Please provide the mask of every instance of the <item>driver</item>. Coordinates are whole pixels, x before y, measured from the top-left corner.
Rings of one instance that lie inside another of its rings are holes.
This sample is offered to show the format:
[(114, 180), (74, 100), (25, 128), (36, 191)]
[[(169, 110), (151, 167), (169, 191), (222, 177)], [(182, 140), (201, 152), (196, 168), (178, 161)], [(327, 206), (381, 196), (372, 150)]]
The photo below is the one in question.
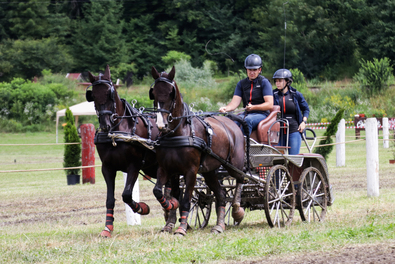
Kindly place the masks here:
[(251, 135), (252, 130), (256, 129), (260, 121), (266, 118), (269, 114), (273, 106), (273, 98), (272, 87), (269, 81), (264, 76), (260, 75), (262, 68), (262, 62), (261, 57), (255, 54), (251, 54), (245, 58), (244, 66), (248, 77), (242, 80), (237, 83), (233, 97), (229, 104), (219, 109), (220, 112), (227, 112), (235, 110), (242, 101), (245, 112), (241, 115), (247, 123), (249, 131), (242, 131), (246, 135)]

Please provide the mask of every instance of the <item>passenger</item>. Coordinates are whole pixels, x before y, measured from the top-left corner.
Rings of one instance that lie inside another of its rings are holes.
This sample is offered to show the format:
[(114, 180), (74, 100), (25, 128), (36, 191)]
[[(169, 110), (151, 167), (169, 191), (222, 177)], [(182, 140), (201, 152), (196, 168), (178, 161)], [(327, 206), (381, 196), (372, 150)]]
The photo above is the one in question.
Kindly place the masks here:
[[(280, 105), (281, 113), (281, 117), (287, 119), (289, 123), (289, 142), (288, 144), (290, 148), (288, 152), (291, 155), (299, 154), (301, 143), (301, 133), (305, 130), (306, 124), (309, 114), (309, 107), (302, 94), (294, 88), (290, 86), (293, 80), (291, 72), (287, 69), (279, 69), (274, 73), (273, 78), (277, 88), (273, 91), (274, 101), (274, 105)], [(280, 136), (279, 146), (286, 146), (286, 129)]]
[[(242, 101), (245, 112), (241, 115), (249, 126), (248, 136), (251, 134), (252, 130), (256, 129), (260, 121), (266, 118), (269, 114), (273, 106), (273, 92), (271, 84), (264, 76), (260, 75), (261, 71), (262, 63), (261, 57), (255, 54), (252, 54), (246, 57), (244, 64), (248, 77), (238, 82), (231, 102), (226, 106), (220, 108), (219, 112), (229, 112), (235, 110)], [(247, 131), (242, 132), (247, 135)]]

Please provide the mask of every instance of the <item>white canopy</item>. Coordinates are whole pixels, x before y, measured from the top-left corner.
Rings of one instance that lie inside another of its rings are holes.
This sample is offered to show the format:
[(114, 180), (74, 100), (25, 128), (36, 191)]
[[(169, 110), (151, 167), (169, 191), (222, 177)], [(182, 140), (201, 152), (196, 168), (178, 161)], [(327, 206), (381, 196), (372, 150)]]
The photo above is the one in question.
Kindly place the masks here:
[[(75, 121), (76, 125), (78, 121), (78, 116), (83, 115), (96, 115), (96, 111), (95, 109), (94, 102), (84, 102), (77, 104), (70, 107), (69, 108), (75, 117), (76, 119), (76, 123)], [(63, 109), (56, 112), (56, 143), (58, 143), (58, 131), (59, 117), (64, 116), (65, 116), (66, 109)]]

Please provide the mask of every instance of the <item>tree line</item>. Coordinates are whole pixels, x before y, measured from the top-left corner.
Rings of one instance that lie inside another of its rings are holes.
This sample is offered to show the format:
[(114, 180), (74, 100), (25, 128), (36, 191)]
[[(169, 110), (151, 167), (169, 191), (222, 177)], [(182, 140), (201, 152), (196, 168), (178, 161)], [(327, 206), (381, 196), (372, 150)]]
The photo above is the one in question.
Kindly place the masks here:
[(82, 72), (87, 71), (98, 72), (108, 64), (113, 67), (121, 65), (134, 69), (135, 78), (143, 78), (153, 65), (158, 69), (164, 69), (169, 66), (162, 58), (172, 51), (180, 52), (188, 55), (193, 66), (201, 67), (206, 59), (215, 62), (218, 72), (236, 71), (242, 68), (245, 57), (252, 53), (259, 54), (263, 60), (263, 72), (272, 73), (277, 69), (282, 67), (299, 69), (305, 77), (312, 79), (335, 80), (353, 76), (358, 71), (360, 61), (386, 57), (395, 62), (394, 46), (395, 18), (394, 20), (395, 1), (387, 0), (380, 1), (368, 0), (270, 0), (266, 1), (252, 0), (153, 0), (149, 1), (129, 0), (24, 0), (12, 1), (1, 0), (0, 9), (0, 82), (10, 81), (15, 77), (29, 79), (41, 75), (43, 68), (55, 72)]

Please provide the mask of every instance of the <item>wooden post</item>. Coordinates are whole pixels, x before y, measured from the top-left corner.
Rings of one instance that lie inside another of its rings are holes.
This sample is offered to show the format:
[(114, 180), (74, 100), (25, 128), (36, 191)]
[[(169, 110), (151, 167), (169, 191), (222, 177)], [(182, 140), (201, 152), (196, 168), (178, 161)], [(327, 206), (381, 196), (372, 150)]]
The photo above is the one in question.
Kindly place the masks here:
[[(82, 143), (82, 152), (81, 154), (82, 166), (90, 166), (95, 165), (95, 147), (94, 140), (95, 132), (95, 128), (93, 124), (84, 124), (80, 126), (80, 127)], [(95, 169), (96, 168), (93, 167), (89, 168), (84, 168), (82, 169), (82, 173), (83, 183), (89, 183), (94, 184), (95, 182)]]
[[(133, 211), (130, 207), (130, 206), (125, 203), (125, 210), (127, 222), (128, 225), (141, 225), (141, 218), (140, 214), (133, 212)], [(139, 202), (139, 180), (137, 179), (132, 192), (132, 196), (134, 201)], [(126, 184), (127, 178), (127, 173), (123, 173), (124, 179), (124, 184)]]
[(386, 117), (382, 119), (383, 125), (383, 148), (389, 148), (389, 122), (388, 117), (387, 119)]
[(368, 197), (379, 197), (379, 164), (378, 145), (378, 141), (377, 118), (368, 118), (365, 125), (366, 137), (366, 156), (367, 178), (367, 193)]
[[(336, 147), (336, 166), (338, 167), (345, 166), (346, 155), (345, 152), (345, 143), (341, 143), (343, 144), (337, 144)], [(336, 135), (336, 143), (346, 142), (345, 141), (345, 120), (343, 119), (342, 118), (338, 125), (338, 129)]]

